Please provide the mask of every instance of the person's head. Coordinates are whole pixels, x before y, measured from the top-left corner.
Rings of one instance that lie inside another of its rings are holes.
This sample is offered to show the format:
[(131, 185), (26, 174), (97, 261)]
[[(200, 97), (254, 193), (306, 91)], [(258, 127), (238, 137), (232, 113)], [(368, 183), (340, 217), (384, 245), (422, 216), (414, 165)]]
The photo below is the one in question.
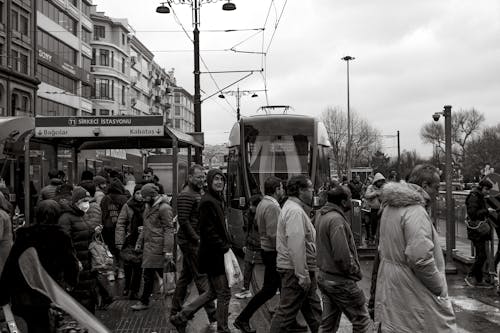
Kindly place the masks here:
[(262, 200), (262, 196), (259, 194), (255, 194), (251, 196), (249, 200), (249, 210), (253, 213), (255, 213), (258, 205), (261, 201)]
[(380, 173), (376, 173), (373, 179), (373, 185), (375, 185), (377, 187), (382, 187), (386, 180), (384, 176)]
[(79, 209), (81, 211), (85, 213), (87, 212), (90, 207), (90, 198), (91, 200), (90, 194), (87, 190), (82, 187), (75, 187), (72, 194), (71, 199), (72, 205)]
[(356, 174), (354, 177), (354, 181), (356, 182), (360, 182), (360, 175)]
[(98, 189), (102, 190), (106, 189), (107, 185), (106, 177), (105, 179), (103, 176), (98, 175), (94, 177), (93, 180), (96, 187), (96, 189)]
[(338, 186), (331, 188), (327, 193), (327, 200), (331, 203), (337, 205), (342, 208), (345, 212), (349, 211), (352, 207), (351, 197), (351, 193), (348, 187), (344, 186)]
[(348, 177), (344, 175), (343, 177), (342, 175), (342, 183), (346, 183), (348, 181)]
[(151, 183), (150, 183), (143, 185), (141, 189), (141, 194), (144, 201), (150, 204), (153, 204), (156, 199), (158, 198), (159, 194), (159, 188), (155, 185)]
[(291, 197), (296, 197), (306, 204), (312, 206), (314, 188), (312, 182), (307, 176), (303, 175), (297, 175), (292, 177), (288, 181), (286, 191), (287, 189), (287, 195)]
[(139, 202), (143, 201), (143, 198), (141, 192), (143, 185), (141, 184), (136, 184), (134, 188), (134, 197), (133, 195), (134, 200), (139, 201)]
[(270, 176), (265, 180), (264, 185), (264, 194), (269, 196), (273, 196), (276, 200), (280, 200), (285, 194), (284, 188), (283, 185), (283, 181), (279, 178), (275, 176)]
[(150, 167), (146, 167), (143, 172), (143, 180), (148, 182), (148, 181), (152, 182), (154, 179), (154, 173), (152, 168)]
[(57, 178), (58, 178), (63, 181), (67, 180), (66, 179), (66, 175), (64, 171), (60, 170), (59, 170), (57, 174)]
[(220, 195), (223, 192), (225, 184), (225, 177), (221, 170), (215, 168), (208, 171), (207, 176), (208, 191), (215, 193)]
[(53, 179), (58, 178), (59, 174), (59, 171), (57, 169), (53, 169), (49, 171), (48, 174), (49, 179)]
[(205, 180), (205, 174), (202, 166), (198, 164), (194, 164), (189, 168), (188, 175), (188, 182), (189, 184), (194, 190), (199, 191), (203, 188)]
[(482, 179), (478, 184), (478, 189), (485, 195), (489, 195), (490, 191), (492, 188), (493, 187), (491, 182), (486, 179)]
[(71, 201), (71, 198), (73, 190), (73, 185), (65, 183), (60, 185), (56, 188), (56, 196), (58, 199), (66, 199), (67, 201)]
[(114, 169), (110, 171), (109, 176), (110, 174), (110, 179), (118, 179), (123, 185), (124, 179), (124, 177), (122, 171), (118, 169)]
[(81, 181), (89, 180), (92, 181), (94, 177), (94, 176), (93, 172), (88, 170), (84, 170), (81, 175)]
[(433, 199), (438, 194), (440, 178), (437, 168), (431, 165), (427, 164), (420, 164), (415, 166), (408, 178), (408, 183), (416, 184), (424, 189), (429, 195)]
[(88, 191), (91, 197), (94, 197), (96, 191), (96, 187), (94, 183), (92, 182), (86, 181), (84, 181), (79, 185)]
[(39, 203), (36, 210), (35, 215), (37, 224), (57, 224), (59, 217), (61, 213), (60, 205), (54, 200), (48, 199), (49, 200), (44, 200)]

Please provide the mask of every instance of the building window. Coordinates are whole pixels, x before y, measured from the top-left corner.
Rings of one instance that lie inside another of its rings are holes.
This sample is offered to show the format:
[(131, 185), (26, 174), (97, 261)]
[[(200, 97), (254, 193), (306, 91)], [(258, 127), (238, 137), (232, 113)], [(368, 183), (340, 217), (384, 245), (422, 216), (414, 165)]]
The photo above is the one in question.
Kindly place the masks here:
[(19, 30), (18, 29), (18, 12), (14, 10), (12, 10), (11, 13), (11, 29), (15, 31)]
[(46, 49), (59, 55), (62, 59), (70, 64), (75, 65), (77, 64), (77, 51), (71, 47), (42, 30), (38, 29), (37, 32), (37, 41), (38, 45)]
[(74, 6), (78, 8), (78, 0), (70, 0), (70, 3)]
[(174, 128), (180, 129), (180, 119), (175, 119), (174, 122)]
[(28, 17), (24, 16), (25, 15), (20, 15), (20, 22), (19, 31), (24, 35), (29, 36), (29, 21)]
[(84, 28), (82, 28), (82, 40), (90, 45), (91, 39), (92, 32)]
[(181, 101), (181, 97), (180, 93), (175, 93), (174, 98), (174, 103), (180, 103)]
[(126, 62), (125, 58), (122, 57), (122, 73), (125, 73), (126, 69)]
[(19, 69), (19, 73), (20, 72), (24, 74), (29, 74), (28, 65), (28, 57), (26, 54), (20, 53)]
[(56, 116), (76, 116), (77, 110), (69, 106), (59, 103), (41, 97), (37, 97), (38, 101), (37, 103), (39, 107), (37, 109), (37, 115)]
[(12, 62), (11, 60), (12, 66), (12, 68), (16, 71), (20, 70), (18, 68), (19, 58), (19, 54), (16, 50), (12, 50), (11, 52)]
[(181, 114), (181, 107), (176, 105), (175, 108), (175, 114), (176, 116), (180, 116)]
[(90, 5), (88, 4), (84, 1), (82, 1), (82, 11), (86, 16), (90, 17)]
[(100, 49), (100, 65), (103, 66), (109, 66), (109, 52), (108, 50)]
[(92, 94), (93, 90), (92, 91), (92, 86), (88, 85), (82, 83), (82, 97), (89, 99), (91, 99)]
[(87, 56), (82, 56), (82, 67), (85, 71), (90, 72), (91, 70), (91, 59), (86, 57)]
[(63, 11), (50, 2), (46, 0), (37, 0), (37, 9), (43, 14), (48, 17), (53, 21), (57, 23), (67, 30), (71, 32), (73, 35), (77, 36), (77, 22)]
[(110, 114), (110, 110), (108, 109), (100, 109), (100, 116), (109, 116)]
[(109, 99), (111, 94), (110, 93), (110, 80), (106, 79), (100, 79), (99, 86), (99, 98), (104, 99)]
[(114, 68), (114, 51), (111, 51), (110, 61), (111, 63), (111, 67)]
[(0, 23), (4, 24), (5, 23), (4, 14), (4, 3), (2, 2), (0, 2)]
[(94, 47), (92, 50), (92, 56), (91, 65), (96, 65), (96, 50)]
[(37, 67), (37, 75), (40, 80), (46, 83), (71, 93), (76, 94), (76, 81), (47, 67), (40, 63)]
[(122, 85), (121, 98), (121, 103), (122, 105), (126, 105), (126, 89), (125, 85)]
[(104, 39), (105, 37), (105, 28), (104, 26), (94, 25), (94, 40)]
[(123, 32), (122, 35), (122, 45), (126, 45), (126, 36)]

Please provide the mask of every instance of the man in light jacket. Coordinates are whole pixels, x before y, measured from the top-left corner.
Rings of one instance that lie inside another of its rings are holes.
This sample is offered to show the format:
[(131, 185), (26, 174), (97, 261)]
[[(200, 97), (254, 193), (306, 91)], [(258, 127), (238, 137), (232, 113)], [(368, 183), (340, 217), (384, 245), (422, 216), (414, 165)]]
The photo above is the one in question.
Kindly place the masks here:
[(382, 188), (385, 183), (385, 177), (380, 173), (376, 173), (373, 179), (372, 184), (368, 186), (364, 195), (367, 205), (370, 210), (370, 220), (367, 229), (367, 241), (372, 244), (376, 241), (375, 239), (380, 218), (379, 212), (381, 205), (381, 200)]
[(425, 208), (426, 202), (436, 195), (439, 182), (439, 175), (436, 168), (430, 165), (417, 165), (410, 175), (408, 184), (391, 182), (384, 186), (382, 197), (384, 198), (380, 229), (379, 253), (380, 259), (376, 285), (375, 304), (375, 321), (381, 323), (381, 332), (392, 332), (405, 333), (416, 332), (437, 333), (456, 332), (457, 328), (454, 312), (449, 298), (445, 270), (445, 263), (437, 232)]
[(304, 175), (293, 176), (288, 182), (287, 189), (288, 199), (285, 203), (280, 214), (278, 221), (276, 241), (277, 259), (277, 268), (281, 278), (281, 292), (280, 303), (272, 320), (270, 333), (289, 332), (296, 321), (296, 316), (300, 310), (311, 332), (314, 333), (318, 332), (321, 316), (321, 304), (317, 292), (316, 269), (316, 235), (314, 227), (308, 215), (312, 203), (314, 187), (310, 179)]

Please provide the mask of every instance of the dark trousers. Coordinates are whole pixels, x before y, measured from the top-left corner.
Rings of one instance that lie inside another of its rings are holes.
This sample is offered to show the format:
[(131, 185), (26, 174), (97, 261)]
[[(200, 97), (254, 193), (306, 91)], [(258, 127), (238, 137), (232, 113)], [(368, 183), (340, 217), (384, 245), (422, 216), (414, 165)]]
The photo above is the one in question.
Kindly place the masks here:
[(340, 283), (319, 278), (318, 283), (322, 295), (323, 305), (323, 311), (322, 320), (320, 328), (321, 332), (337, 332), (343, 312), (353, 325), (352, 333), (364, 333), (369, 332), (371, 323), (366, 304), (365, 296), (363, 292), (354, 281), (348, 281)]
[(473, 244), (475, 248), (475, 260), (470, 270), (469, 275), (474, 277), (477, 282), (482, 282), (483, 278), (483, 266), (487, 259), (486, 244), (486, 240), (482, 239), (483, 240), (473, 240)]
[(163, 275), (163, 269), (161, 268), (144, 268), (143, 273), (144, 280), (143, 293), (140, 300), (144, 304), (148, 305), (150, 296), (153, 290), (155, 278), (156, 278), (155, 273), (158, 273), (161, 278)]
[(370, 221), (367, 229), (369, 229), (369, 234), (367, 234), (367, 236), (368, 240), (373, 241), (376, 239), (377, 227), (378, 229), (379, 216), (378, 211), (379, 213), (379, 209), (372, 208), (370, 212)]
[[(182, 310), (182, 306), (185, 300), (189, 286), (193, 280), (197, 288), (199, 295), (201, 295), (209, 289), (209, 284), (207, 275), (199, 272), (198, 267), (198, 248), (186, 245), (180, 245), (181, 250), (183, 255), (182, 270), (180, 274), (172, 301), (172, 305), (170, 315), (173, 316)], [(205, 305), (205, 309), (210, 322), (214, 322), (216, 310), (214, 302), (210, 301)]]
[(229, 305), (231, 297), (231, 291), (225, 274), (213, 276), (208, 274), (209, 288), (205, 293), (198, 296), (192, 303), (185, 305), (183, 309), (179, 313), (181, 318), (186, 321), (190, 320), (198, 310), (205, 306), (217, 298), (217, 308), (216, 312), (217, 328), (217, 332), (222, 333), (227, 333), (231, 332), (228, 327)]
[(244, 261), (244, 265), (243, 278), (244, 278), (243, 285), (244, 289), (249, 290), (254, 267), (255, 266), (254, 262), (248, 261)]
[(276, 268), (276, 263), (277, 251), (262, 251), (262, 259), (265, 267), (263, 287), (259, 291), (249, 302), (238, 317), (238, 320), (245, 322), (248, 322), (255, 312), (265, 303), (275, 295), (281, 284), (280, 276)]
[(317, 283), (314, 271), (310, 273), (311, 285), (308, 290), (304, 290), (299, 284), (299, 280), (295, 275), (294, 270), (279, 270), (281, 278), (281, 292), (279, 305), (271, 322), (271, 326), (269, 332), (274, 333), (288, 333), (296, 322), (296, 316), (300, 310), (311, 332), (312, 333), (317, 333), (320, 325), (322, 312), (321, 307), (321, 302), (317, 293)]
[(133, 263), (124, 261), (125, 284), (124, 289), (130, 291), (131, 295), (137, 295), (139, 292), (141, 280), (142, 272), (141, 263)]

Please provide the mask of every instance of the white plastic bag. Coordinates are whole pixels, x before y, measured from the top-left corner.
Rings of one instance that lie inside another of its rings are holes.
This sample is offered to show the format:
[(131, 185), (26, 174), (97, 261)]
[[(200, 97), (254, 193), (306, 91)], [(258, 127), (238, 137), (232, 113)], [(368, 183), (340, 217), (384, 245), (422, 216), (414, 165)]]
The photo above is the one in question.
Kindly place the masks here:
[(225, 269), (226, 275), (228, 282), (230, 288), (235, 285), (243, 281), (243, 275), (236, 257), (231, 249), (229, 249), (224, 255), (224, 259)]

